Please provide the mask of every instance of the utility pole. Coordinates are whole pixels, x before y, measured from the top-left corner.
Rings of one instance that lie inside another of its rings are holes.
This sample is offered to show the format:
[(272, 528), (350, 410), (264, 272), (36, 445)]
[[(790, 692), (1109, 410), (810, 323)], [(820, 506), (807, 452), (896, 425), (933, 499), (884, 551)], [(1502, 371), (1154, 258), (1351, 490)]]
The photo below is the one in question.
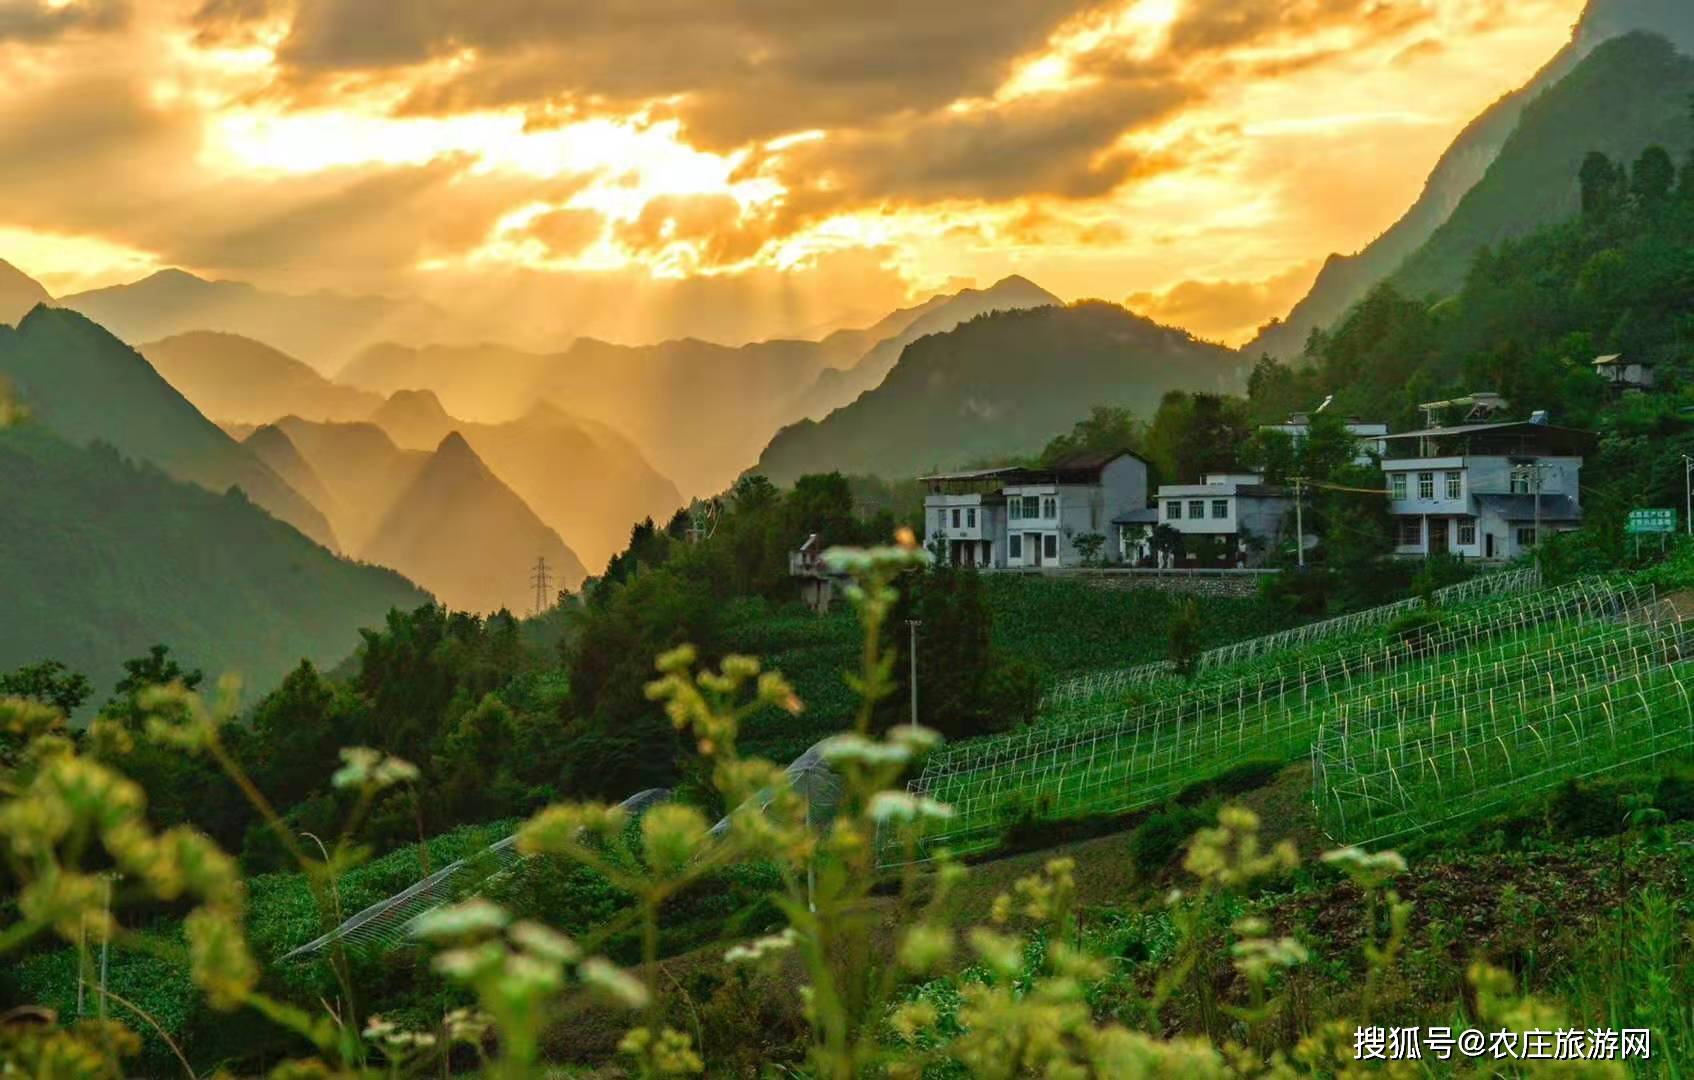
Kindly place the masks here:
[(1296, 538), (1297, 560), (1298, 565), (1302, 570), (1305, 566), (1304, 551), (1303, 513), (1303, 485), (1305, 480), (1304, 476), (1296, 476), (1291, 478), (1295, 484), (1296, 522)]
[(1694, 538), (1694, 458), (1687, 454), (1682, 454), (1685, 467), (1685, 521), (1688, 535)]
[(548, 608), (546, 601), (549, 594), (550, 578), (548, 567), (544, 556), (538, 556), (538, 560), (531, 572), (530, 582), (535, 589), (535, 603), (534, 614), (539, 615)]
[(910, 700), (911, 722), (915, 727), (918, 723), (918, 700), (917, 631), (922, 622), (918, 620), (906, 620), (909, 628), (910, 692)]

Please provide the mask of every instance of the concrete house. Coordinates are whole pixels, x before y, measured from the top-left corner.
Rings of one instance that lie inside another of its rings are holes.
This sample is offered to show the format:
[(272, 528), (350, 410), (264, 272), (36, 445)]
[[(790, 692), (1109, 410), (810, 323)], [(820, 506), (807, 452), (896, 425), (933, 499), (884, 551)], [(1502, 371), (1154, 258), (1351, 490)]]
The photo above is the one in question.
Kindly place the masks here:
[(1655, 371), (1653, 365), (1627, 359), (1620, 354), (1611, 354), (1598, 357), (1592, 362), (1595, 372), (1605, 379), (1615, 396), (1651, 390), (1655, 384)]
[(1590, 433), (1551, 426), (1541, 421), (1470, 423), (1388, 435), (1382, 464), (1395, 530), (1395, 552), (1410, 557), (1446, 552), (1487, 561), (1510, 560), (1532, 548), (1540, 535), (1577, 528), (1581, 521), (1580, 476), (1584, 455), (1595, 441)]
[(1101, 453), (1076, 455), (1043, 467), (1016, 467), (938, 474), (922, 478), (930, 490), (925, 500), (925, 530), (928, 541), (941, 546), (943, 557), (957, 565), (997, 568), (1077, 566), (1084, 561), (1075, 541), (1094, 534), (1106, 539), (1099, 556), (1113, 562), (1121, 557), (1121, 544), (1110, 544), (1116, 518), (1146, 508), (1148, 489), (1147, 462), (1127, 449)]
[[(1226, 564), (1244, 566), (1261, 561), (1263, 555), (1283, 534), (1285, 529), (1292, 529), (1293, 494), (1285, 487), (1264, 484), (1262, 475), (1254, 473), (1216, 473), (1203, 475), (1200, 485), (1161, 485), (1156, 493), (1158, 523), (1185, 535), (1215, 538), (1224, 547)], [(1263, 541), (1255, 552), (1253, 540)]]

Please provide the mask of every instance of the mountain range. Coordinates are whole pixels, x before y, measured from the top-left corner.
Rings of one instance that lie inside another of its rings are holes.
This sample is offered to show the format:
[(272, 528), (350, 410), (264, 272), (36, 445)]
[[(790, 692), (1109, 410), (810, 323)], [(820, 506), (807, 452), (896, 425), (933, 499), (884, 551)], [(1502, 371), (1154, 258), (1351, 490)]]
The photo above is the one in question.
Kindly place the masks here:
[(396, 572), (341, 559), (236, 493), (219, 494), (173, 479), (158, 468), (123, 459), (109, 443), (78, 446), (33, 420), (0, 432), (0, 490), (5, 492), (5, 522), (0, 538), (0, 672), (53, 658), (87, 675), (102, 692), (122, 676), (122, 661), (145, 654), (154, 643), (167, 643), (184, 666), (202, 668), (211, 678), (227, 672), (240, 674), (251, 696), (269, 689), (304, 658), (326, 668), (340, 662), (360, 644), (359, 627), (380, 626), (390, 608), (410, 609), (428, 601), (427, 596)]
[(580, 338), (562, 353), (538, 354), (498, 345), (414, 349), (385, 344), (365, 351), (337, 375), (338, 381), (387, 394), (402, 389), (431, 389), (454, 415), (495, 420), (521, 415), (538, 402), (550, 402), (570, 413), (599, 421), (626, 434), (685, 495), (713, 494), (725, 488), (760, 452), (773, 433), (786, 423), (843, 405), (880, 380), (912, 335), (946, 330), (986, 310), (1053, 302), (1053, 297), (1023, 279), (1010, 278), (989, 289), (944, 296), (895, 313), (869, 329), (836, 331), (820, 341), (771, 341), (731, 347), (690, 339), (634, 347)]
[[(1520, 89), (1510, 92), (1468, 124), (1436, 164), (1418, 200), (1392, 227), (1354, 255), (1331, 254), (1310, 290), (1283, 319), (1273, 321), (1241, 349), (1246, 356), (1255, 358), (1264, 353), (1289, 359), (1300, 354), (1311, 332), (1333, 324), (1374, 285), (1390, 277), (1452, 217), (1469, 193), (1486, 178), (1532, 102), (1573, 71), (1588, 54), (1608, 40), (1633, 31), (1647, 31), (1661, 35), (1682, 51), (1694, 51), (1694, 6), (1683, 0), (1591, 0), (1575, 27), (1570, 41)], [(1536, 215), (1530, 227), (1551, 223), (1568, 203), (1539, 198), (1523, 208), (1520, 220)], [(1618, 132), (1605, 123), (1562, 132), (1574, 143), (1597, 145)], [(1407, 277), (1408, 284), (1452, 283), (1450, 273), (1429, 274), (1415, 270)], [(1631, 103), (1620, 103), (1622, 109), (1612, 114), (1621, 126), (1634, 127)], [(1568, 172), (1546, 173), (1538, 181), (1567, 189)]]
[(128, 342), (147, 342), (193, 331), (222, 331), (252, 338), (303, 360), (322, 371), (329, 371), (363, 347), (382, 340), (438, 340), (451, 335), (451, 322), (443, 311), (421, 301), (328, 292), (292, 294), (269, 291), (244, 282), (208, 280), (179, 269), (165, 269), (135, 282), (66, 295), (55, 301), (56, 305), (83, 313)]
[(322, 504), (351, 552), (366, 561), (395, 568), (430, 589), (444, 603), (458, 610), (487, 613), (503, 608), (522, 613), (533, 607), (533, 594), (525, 585), (536, 558), (546, 557), (556, 588), (576, 589), (588, 574), (579, 556), (481, 458), (457, 430), (449, 431), (428, 449), (403, 449), (375, 422), (334, 423), (288, 417), (255, 430), (244, 443), (274, 468), (322, 491)]
[(0, 259), (0, 323), (15, 325), (32, 309), (38, 305), (51, 303), (51, 298), (46, 289), (5, 260)]
[(0, 326), (0, 375), (11, 382), (40, 423), (75, 445), (102, 440), (129, 457), (157, 465), (171, 475), (220, 493), (235, 485), (262, 508), (334, 551), (336, 536), (323, 515), (270, 468), (205, 417), (149, 365), (145, 358), (91, 320), (68, 310), (37, 305), (14, 328)]
[(543, 401), (515, 420), (497, 424), (470, 423), (450, 416), (430, 391), (397, 391), (369, 418), (404, 448), (434, 447), (454, 431), (461, 435), (487, 466), (569, 544), (589, 567), (598, 569), (627, 543), (631, 526), (647, 517), (666, 521), (685, 502), (675, 485), (657, 472), (629, 439), (607, 425), (573, 416)]
[(311, 366), (260, 341), (233, 333), (195, 330), (138, 346), (151, 365), (208, 416), (222, 422), (263, 424), (286, 414), (331, 421), (364, 419), (384, 403), (381, 395), (333, 383)]
[(1238, 354), (1103, 302), (1091, 301), (1065, 306), (1048, 306), (984, 314), (944, 333), (928, 335), (908, 345), (882, 383), (821, 421), (803, 420), (779, 432), (751, 470), (784, 485), (807, 473), (834, 470), (903, 479), (930, 470), (1030, 454), (1100, 405), (1122, 405), (1150, 417), (1165, 391), (1239, 391), (1244, 371)]

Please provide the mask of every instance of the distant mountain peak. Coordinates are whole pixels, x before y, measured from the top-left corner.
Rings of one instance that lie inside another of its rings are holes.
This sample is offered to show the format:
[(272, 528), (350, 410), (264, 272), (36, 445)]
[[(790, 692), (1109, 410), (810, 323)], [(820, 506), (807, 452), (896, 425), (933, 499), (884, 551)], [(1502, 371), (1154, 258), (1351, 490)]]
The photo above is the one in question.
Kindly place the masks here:
[(486, 468), (481, 459), (460, 432), (456, 430), (449, 432), (441, 441), (435, 451), (435, 456), (443, 461), (471, 464), (480, 469)]

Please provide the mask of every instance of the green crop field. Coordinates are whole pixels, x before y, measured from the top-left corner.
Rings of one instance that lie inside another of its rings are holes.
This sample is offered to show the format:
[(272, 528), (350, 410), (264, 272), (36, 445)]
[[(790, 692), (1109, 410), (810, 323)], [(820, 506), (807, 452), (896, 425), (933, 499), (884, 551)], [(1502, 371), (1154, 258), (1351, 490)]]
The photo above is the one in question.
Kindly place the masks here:
[[(1393, 777), (1393, 763), (1377, 769), (1366, 755), (1372, 747), (1389, 754), (1390, 735), (1408, 745), (1433, 726), (1456, 757), (1481, 729), (1475, 722), (1486, 707), (1497, 716), (1524, 716), (1535, 701), (1563, 701), (1576, 692), (1584, 709), (1616, 711), (1625, 680), (1681, 661), (1686, 645), (1680, 623), (1644, 621), (1654, 590), (1625, 581), (1595, 579), (1556, 589), (1484, 598), (1444, 611), (1441, 620), (1414, 635), (1390, 639), (1380, 629), (1357, 631), (1216, 667), (1191, 685), (1162, 679), (1087, 702), (1049, 709), (1038, 723), (1007, 735), (963, 741), (933, 754), (909, 789), (951, 805), (954, 816), (927, 834), (920, 855), (941, 847), (967, 852), (993, 849), (1012, 824), (1124, 813), (1160, 803), (1187, 787), (1253, 759), (1300, 757), (1322, 743), (1336, 762), (1319, 770), (1320, 777)], [(1347, 804), (1388, 805), (1376, 789), (1365, 786)], [(1409, 794), (1396, 805), (1405, 816), (1418, 813)], [(1657, 695), (1671, 692), (1655, 678), (1648, 680)], [(1353, 808), (1350, 830), (1368, 815)], [(1523, 758), (1507, 740), (1500, 753)], [(1566, 775), (1591, 771), (1573, 762)], [(1432, 798), (1443, 798), (1430, 772)], [(1669, 749), (1674, 734), (1654, 737)], [(1318, 798), (1340, 805), (1326, 789)], [(1643, 711), (1662, 716), (1659, 703)]]

